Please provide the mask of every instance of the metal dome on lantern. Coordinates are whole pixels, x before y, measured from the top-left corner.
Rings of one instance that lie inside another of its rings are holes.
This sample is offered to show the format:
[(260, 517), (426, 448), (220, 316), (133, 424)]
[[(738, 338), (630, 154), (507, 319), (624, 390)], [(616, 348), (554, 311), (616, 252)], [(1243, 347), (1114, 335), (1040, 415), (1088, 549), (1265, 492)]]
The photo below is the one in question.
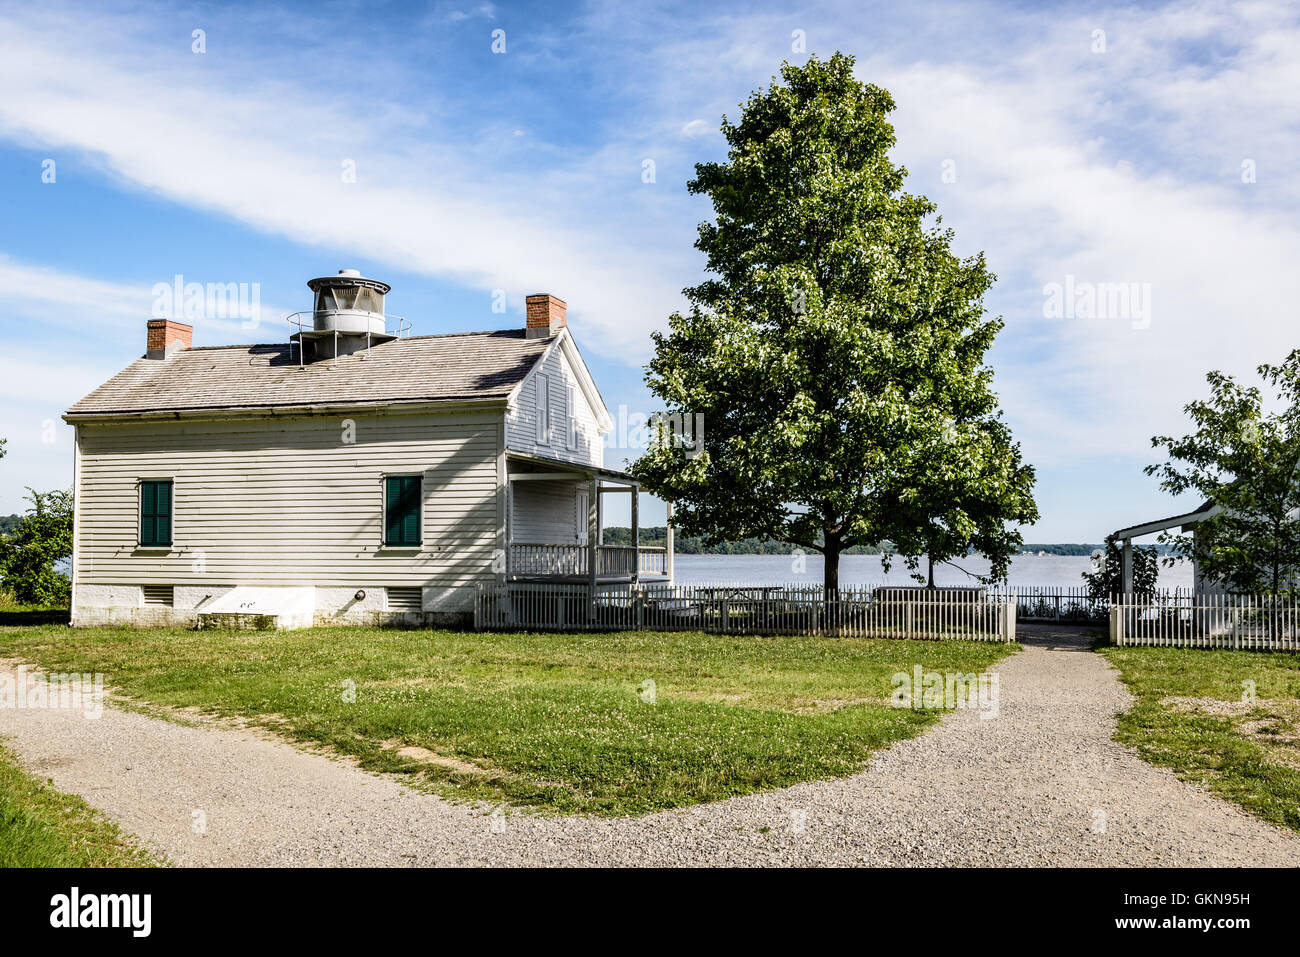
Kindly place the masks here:
[(403, 317), (387, 315), (384, 310), (385, 298), (391, 287), (384, 282), (364, 277), (356, 269), (342, 269), (335, 275), (312, 279), (307, 283), (315, 297), (313, 310), (293, 314), (286, 319), (294, 331), (289, 338), (298, 343), (300, 366), (304, 364), (304, 343), (313, 342), (314, 358), (333, 358), (369, 350), (372, 344), (381, 343), (404, 337), (410, 332), (410, 323)]

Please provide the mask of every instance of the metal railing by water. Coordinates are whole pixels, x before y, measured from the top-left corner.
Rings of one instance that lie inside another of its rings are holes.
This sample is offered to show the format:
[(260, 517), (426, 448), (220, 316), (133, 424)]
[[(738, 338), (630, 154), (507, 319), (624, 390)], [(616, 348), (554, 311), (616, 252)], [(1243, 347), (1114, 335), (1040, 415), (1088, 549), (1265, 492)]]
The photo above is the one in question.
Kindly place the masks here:
[(806, 585), (690, 584), (653, 583), (597, 586), (594, 593), (587, 584), (504, 583), (477, 583), (473, 621), (478, 630), (584, 631), (589, 630), (694, 630), (719, 633), (764, 635), (831, 634), (846, 637), (872, 637), (1009, 642), (1015, 640), (1016, 602), (975, 589), (935, 591), (877, 586), (845, 587), (830, 599), (822, 587)]

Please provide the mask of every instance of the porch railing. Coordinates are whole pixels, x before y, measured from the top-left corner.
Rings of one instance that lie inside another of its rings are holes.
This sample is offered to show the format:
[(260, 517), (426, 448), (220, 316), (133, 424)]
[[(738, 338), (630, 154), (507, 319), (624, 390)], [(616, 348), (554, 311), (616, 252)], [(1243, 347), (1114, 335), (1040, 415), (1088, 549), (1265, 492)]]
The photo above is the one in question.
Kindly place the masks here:
[[(581, 578), (588, 574), (588, 547), (582, 544), (536, 543), (512, 543), (510, 547), (509, 568), (512, 577), (548, 577)], [(597, 576), (630, 576), (634, 568), (642, 575), (666, 575), (666, 549), (662, 547), (644, 546), (638, 547), (597, 545)]]

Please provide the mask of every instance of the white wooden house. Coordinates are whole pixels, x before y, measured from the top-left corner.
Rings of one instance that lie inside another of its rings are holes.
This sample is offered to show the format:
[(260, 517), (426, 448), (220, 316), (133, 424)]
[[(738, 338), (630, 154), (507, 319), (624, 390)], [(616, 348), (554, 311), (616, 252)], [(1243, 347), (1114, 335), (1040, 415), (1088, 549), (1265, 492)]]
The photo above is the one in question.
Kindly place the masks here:
[(312, 310), (290, 317), (290, 341), (277, 344), (191, 347), (191, 327), (171, 320), (148, 320), (147, 354), (68, 409), (64, 418), (75, 427), (75, 526), (72, 566), (72, 624), (264, 624), (292, 627), (333, 622), (459, 624), (471, 613), (475, 582), (512, 580), (610, 582), (670, 577), (672, 549), (601, 546), (601, 498), (610, 493), (631, 493), (633, 541), (637, 541), (637, 484), (630, 475), (603, 467), (603, 437), (613, 423), (565, 321), (566, 303), (545, 293), (526, 297), (526, 328), (480, 333), (408, 336), (409, 325), (383, 313), (388, 285), (347, 270), (308, 283), (316, 298)]

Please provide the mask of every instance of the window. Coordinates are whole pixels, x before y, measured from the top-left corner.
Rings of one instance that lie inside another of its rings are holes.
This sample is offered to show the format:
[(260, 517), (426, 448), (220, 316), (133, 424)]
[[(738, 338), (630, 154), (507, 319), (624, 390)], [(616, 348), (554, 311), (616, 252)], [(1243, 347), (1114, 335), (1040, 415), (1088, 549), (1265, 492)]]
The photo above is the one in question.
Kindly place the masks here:
[(577, 448), (578, 442), (577, 413), (575, 401), (575, 390), (573, 386), (568, 386), (566, 393), (567, 437), (567, 446), (570, 451)]
[(538, 373), (535, 378), (536, 401), (535, 405), (536, 419), (536, 441), (540, 444), (548, 444), (550, 434), (550, 406), (549, 377), (544, 374)]
[(421, 514), (422, 480), (420, 476), (387, 476), (385, 482), (385, 527), (384, 544), (392, 546), (417, 546), (421, 544)]
[(140, 518), (139, 545), (147, 547), (157, 547), (170, 546), (172, 542), (172, 488), (173, 484), (171, 480), (149, 480), (140, 482)]

